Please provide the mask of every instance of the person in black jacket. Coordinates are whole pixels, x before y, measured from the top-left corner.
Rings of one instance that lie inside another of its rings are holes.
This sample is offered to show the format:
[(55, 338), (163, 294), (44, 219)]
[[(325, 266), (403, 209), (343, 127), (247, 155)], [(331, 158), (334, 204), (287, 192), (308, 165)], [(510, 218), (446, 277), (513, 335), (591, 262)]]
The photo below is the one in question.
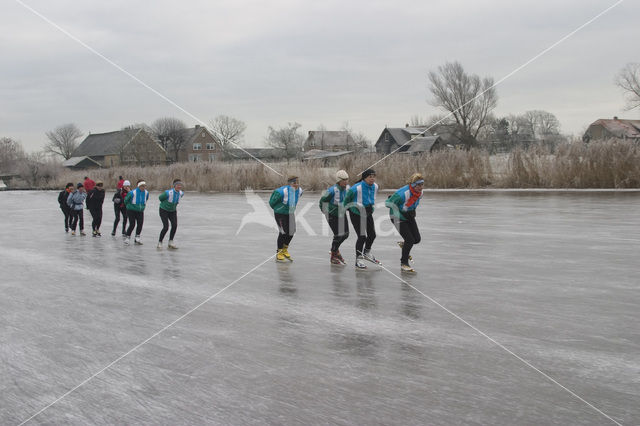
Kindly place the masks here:
[(102, 208), (105, 196), (105, 192), (103, 186), (103, 182), (98, 181), (93, 189), (89, 191), (87, 196), (86, 203), (87, 207), (89, 210), (93, 219), (92, 223), (93, 237), (101, 237), (100, 228), (102, 220)]
[(64, 215), (64, 222), (65, 232), (69, 232), (71, 221), (71, 215), (70, 208), (67, 203), (68, 198), (70, 193), (73, 192), (74, 187), (74, 183), (67, 183), (65, 189), (60, 192), (58, 198), (58, 202), (61, 209)]

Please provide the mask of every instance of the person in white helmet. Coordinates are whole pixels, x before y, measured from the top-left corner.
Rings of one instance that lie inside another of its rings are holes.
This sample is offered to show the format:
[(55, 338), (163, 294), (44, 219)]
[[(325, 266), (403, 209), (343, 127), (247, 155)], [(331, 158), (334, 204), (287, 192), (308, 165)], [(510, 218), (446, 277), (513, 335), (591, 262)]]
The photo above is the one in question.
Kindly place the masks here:
[(320, 198), (319, 206), (325, 217), (334, 235), (331, 246), (330, 264), (339, 265), (347, 265), (339, 250), (340, 246), (349, 236), (349, 226), (345, 208), (343, 203), (348, 189), (349, 189), (348, 180), (348, 173), (344, 170), (339, 170), (335, 176), (336, 183), (327, 189)]

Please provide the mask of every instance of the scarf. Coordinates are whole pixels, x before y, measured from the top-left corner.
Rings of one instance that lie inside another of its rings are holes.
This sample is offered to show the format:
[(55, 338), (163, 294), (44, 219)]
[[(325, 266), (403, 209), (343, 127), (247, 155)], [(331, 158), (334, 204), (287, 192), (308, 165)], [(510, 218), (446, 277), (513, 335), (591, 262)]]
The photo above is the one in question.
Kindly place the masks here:
[(406, 203), (406, 207), (411, 207), (421, 196), (423, 191), (419, 191), (414, 188), (413, 185), (409, 185), (409, 188), (411, 192), (411, 195), (409, 199)]

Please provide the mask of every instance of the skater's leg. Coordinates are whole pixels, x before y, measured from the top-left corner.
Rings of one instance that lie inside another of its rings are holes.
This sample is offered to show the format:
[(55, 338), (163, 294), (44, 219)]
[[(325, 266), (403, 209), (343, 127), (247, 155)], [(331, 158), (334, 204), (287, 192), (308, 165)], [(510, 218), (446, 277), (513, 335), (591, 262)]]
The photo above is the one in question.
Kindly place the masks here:
[[(160, 207), (159, 212), (159, 213), (163, 226), (159, 236), (159, 242), (162, 242), (164, 237), (166, 234), (169, 228), (169, 212), (161, 208)], [(170, 239), (174, 239), (171, 236)]]
[(177, 218), (177, 211), (172, 211), (174, 212), (170, 212), (168, 217), (171, 224), (171, 229), (169, 237), (170, 240), (173, 240), (177, 231), (177, 227), (178, 223)]
[(375, 227), (374, 220), (372, 214), (367, 214), (366, 221), (366, 235), (365, 252), (368, 252), (372, 247), (372, 245), (376, 237)]
[(144, 212), (135, 212), (137, 213), (136, 216), (137, 225), (136, 230), (136, 236), (140, 236), (143, 227), (144, 219)]
[[(127, 211), (127, 216), (129, 225), (125, 233), (128, 237), (130, 237), (136, 224), (136, 218), (135, 211)], [(125, 225), (123, 223), (123, 230)]]
[(358, 237), (356, 243), (355, 250), (356, 248), (356, 256), (362, 256), (367, 238), (366, 237), (366, 217), (364, 220), (365, 224), (363, 224), (363, 217), (354, 213), (349, 211), (350, 218), (355, 232)]

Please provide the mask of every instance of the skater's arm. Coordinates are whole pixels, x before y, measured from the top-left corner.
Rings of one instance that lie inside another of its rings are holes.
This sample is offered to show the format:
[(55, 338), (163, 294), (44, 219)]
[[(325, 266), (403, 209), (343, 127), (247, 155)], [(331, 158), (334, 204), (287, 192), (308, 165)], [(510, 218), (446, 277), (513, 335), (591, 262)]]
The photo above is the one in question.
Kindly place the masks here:
[(275, 190), (271, 195), (269, 202), (269, 206), (270, 205), (272, 209), (275, 209), (278, 203), (279, 204), (282, 200), (282, 196), (279, 191)]

